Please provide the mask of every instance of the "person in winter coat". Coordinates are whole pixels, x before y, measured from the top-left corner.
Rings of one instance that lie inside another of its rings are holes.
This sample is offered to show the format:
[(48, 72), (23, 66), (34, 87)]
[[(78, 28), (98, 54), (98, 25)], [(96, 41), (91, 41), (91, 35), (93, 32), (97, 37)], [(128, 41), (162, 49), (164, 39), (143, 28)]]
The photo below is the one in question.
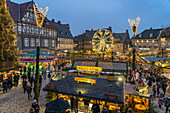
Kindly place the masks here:
[(27, 88), (28, 99), (32, 98), (31, 91), (32, 93), (32, 87), (28, 84), (27, 83), (27, 87), (26, 90)]
[(5, 79), (3, 82), (3, 93), (7, 92), (8, 86), (8, 81)]
[(30, 107), (30, 109), (29, 113), (35, 113), (34, 108), (32, 107)]
[(164, 94), (165, 93), (161, 92), (158, 97), (159, 99), (158, 100), (159, 108), (162, 108), (163, 102), (163, 98)]
[(22, 83), (23, 85), (24, 94), (26, 92), (27, 84), (27, 82), (24, 78)]
[(8, 78), (8, 85), (9, 91), (12, 87), (12, 76), (11, 74)]
[(33, 83), (34, 82), (34, 78), (33, 75), (31, 75), (30, 80), (31, 88)]
[(157, 87), (155, 80), (153, 83), (152, 90), (154, 94), (153, 97), (154, 95), (154, 99), (156, 97)]
[(166, 113), (170, 113), (169, 106), (170, 108), (170, 97), (166, 97), (165, 102), (164, 100), (164, 104), (166, 108)]
[(158, 96), (160, 92), (159, 93), (159, 89), (161, 86), (158, 80), (157, 81), (156, 83), (157, 87), (157, 96)]
[(39, 75), (39, 84), (42, 85), (42, 75)]
[(95, 102), (92, 107), (92, 109), (93, 113), (100, 113), (100, 108), (98, 104), (96, 103), (98, 102)]
[(39, 113), (39, 109), (40, 109), (38, 104), (36, 100), (35, 99), (33, 103), (32, 104), (33, 109), (34, 107), (35, 113)]
[(28, 77), (28, 81), (30, 81), (31, 72), (32, 71), (28, 70), (28, 75), (27, 73)]
[(163, 81), (162, 85), (162, 89), (164, 93), (164, 97), (165, 96), (167, 85), (166, 81)]
[(50, 71), (48, 75), (49, 81), (51, 80), (51, 75)]
[(24, 75), (21, 77), (24, 81), (25, 78), (26, 81), (27, 77), (26, 74), (22, 74)]
[(15, 73), (14, 78), (14, 82), (16, 88), (18, 85), (18, 81), (19, 79), (17, 75)]

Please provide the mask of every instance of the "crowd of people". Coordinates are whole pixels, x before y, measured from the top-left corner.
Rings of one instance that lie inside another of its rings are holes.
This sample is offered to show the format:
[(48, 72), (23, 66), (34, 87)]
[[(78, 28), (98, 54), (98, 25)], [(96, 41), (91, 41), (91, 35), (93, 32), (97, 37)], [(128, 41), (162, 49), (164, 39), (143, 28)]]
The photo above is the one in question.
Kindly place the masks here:
[(170, 112), (169, 110), (170, 104), (170, 100), (168, 99), (167, 98), (165, 102), (165, 99), (164, 99), (167, 92), (170, 92), (170, 83), (169, 79), (165, 78), (165, 77), (158, 73), (156, 73), (156, 71), (147, 70), (143, 70), (143, 68), (139, 68), (135, 71), (130, 70), (130, 75), (129, 73), (128, 80), (129, 82), (134, 81), (135, 85), (138, 86), (144, 87), (148, 86), (148, 91), (151, 95), (151, 98), (153, 98), (153, 101), (156, 97), (158, 101), (158, 103), (157, 103), (160, 109), (162, 109), (162, 105), (164, 104), (166, 108), (166, 113)]

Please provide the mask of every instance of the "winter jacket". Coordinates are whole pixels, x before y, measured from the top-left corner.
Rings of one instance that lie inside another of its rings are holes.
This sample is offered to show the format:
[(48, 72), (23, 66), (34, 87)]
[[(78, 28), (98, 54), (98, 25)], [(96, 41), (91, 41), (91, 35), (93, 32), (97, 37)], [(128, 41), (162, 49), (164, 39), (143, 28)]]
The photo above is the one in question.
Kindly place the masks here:
[(30, 86), (27, 87), (27, 92), (28, 94), (32, 92), (32, 87)]

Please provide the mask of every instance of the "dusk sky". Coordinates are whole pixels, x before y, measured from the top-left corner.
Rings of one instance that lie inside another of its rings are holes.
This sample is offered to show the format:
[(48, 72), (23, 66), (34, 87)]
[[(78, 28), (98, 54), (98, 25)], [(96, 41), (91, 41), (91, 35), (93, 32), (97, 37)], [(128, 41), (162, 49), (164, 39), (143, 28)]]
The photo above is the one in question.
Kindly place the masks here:
[[(60, 21), (65, 24), (69, 24), (72, 32), (73, 36), (78, 35), (84, 33), (86, 29), (87, 30), (94, 29), (94, 30), (102, 28), (107, 28), (111, 25), (113, 33), (114, 32), (125, 32), (127, 28), (132, 38), (132, 32), (129, 25), (128, 21), (129, 17), (131, 19), (138, 17), (137, 16), (141, 17), (141, 21), (140, 21), (138, 29), (137, 34), (141, 32), (145, 29), (149, 29), (151, 26), (153, 29), (160, 28), (170, 26), (170, 0), (34, 0), (35, 3), (41, 6), (48, 6), (49, 10), (47, 14), (47, 18), (51, 20), (52, 18), (53, 20), (54, 17), (55, 21), (61, 20)], [(31, 0), (10, 0), (17, 3), (21, 3), (26, 2)]]

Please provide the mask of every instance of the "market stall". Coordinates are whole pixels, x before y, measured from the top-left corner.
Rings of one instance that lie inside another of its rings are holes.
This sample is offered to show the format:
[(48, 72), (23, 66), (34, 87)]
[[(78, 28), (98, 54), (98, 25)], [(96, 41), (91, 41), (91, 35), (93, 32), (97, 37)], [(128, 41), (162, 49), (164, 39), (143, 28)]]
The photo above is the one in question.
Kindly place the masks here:
[[(39, 63), (40, 61), (40, 64), (39, 69), (41, 74), (41, 71), (42, 67), (46, 68), (51, 66), (54, 65), (55, 65), (55, 64), (58, 59), (56, 56), (57, 55), (52, 54), (48, 54), (41, 52), (40, 53), (40, 59)], [(29, 67), (27, 66), (31, 67), (32, 70), (33, 66), (36, 68), (36, 57), (37, 51), (35, 50), (26, 54), (22, 54), (20, 58), (21, 58), (20, 63), (23, 67), (24, 66)], [(30, 73), (33, 74), (33, 73), (34, 72)]]
[(123, 86), (124, 88), (124, 83), (123, 81), (119, 81), (117, 80), (111, 81), (105, 78), (87, 77), (83, 76), (67, 75), (65, 77), (55, 81), (52, 81), (45, 86), (45, 88), (43, 88), (44, 91), (57, 93), (58, 97), (61, 98), (66, 99), (70, 104), (73, 103), (72, 101), (74, 101), (74, 105), (76, 100), (77, 110), (80, 111), (84, 111), (85, 109), (85, 100), (89, 100), (88, 105), (89, 111), (94, 103), (98, 103), (101, 108), (101, 109), (105, 106), (107, 105), (109, 111), (113, 113), (114, 113), (120, 110), (120, 105), (124, 104), (124, 93)]

